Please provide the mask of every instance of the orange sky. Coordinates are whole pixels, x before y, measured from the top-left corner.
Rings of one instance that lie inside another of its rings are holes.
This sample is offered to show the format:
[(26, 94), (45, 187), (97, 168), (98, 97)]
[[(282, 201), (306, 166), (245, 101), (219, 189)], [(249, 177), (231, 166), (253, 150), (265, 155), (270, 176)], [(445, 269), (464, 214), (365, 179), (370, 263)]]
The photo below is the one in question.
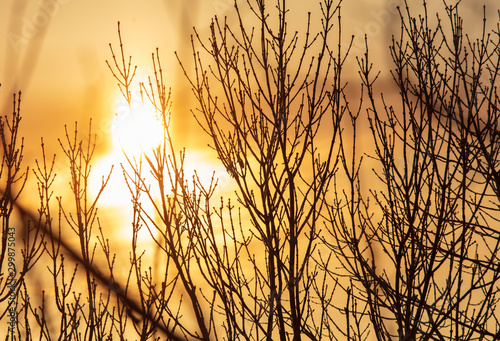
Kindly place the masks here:
[[(99, 136), (98, 154), (103, 155), (111, 151), (109, 123), (117, 109), (116, 84), (104, 61), (111, 58), (108, 43), (118, 49), (117, 22), (121, 22), (126, 54), (133, 56), (133, 63), (139, 67), (136, 81), (143, 81), (151, 71), (151, 54), (158, 46), (168, 84), (174, 88), (174, 104), (173, 119), (178, 139), (175, 144), (179, 149), (185, 146), (206, 146), (206, 142), (199, 142), (200, 131), (191, 117), (190, 111), (196, 107), (187, 84), (174, 57), (174, 50), (188, 60), (192, 57), (189, 43), (193, 25), (206, 36), (212, 15), (235, 17), (231, 4), (233, 0), (85, 0), (1, 0), (0, 5), (0, 36), (3, 44), (0, 50), (0, 109), (4, 115), (11, 110), (12, 91), (23, 90), (23, 115), (22, 132), (26, 139), (25, 153), (27, 164), (40, 155), (39, 139), (43, 136), (51, 151), (61, 154), (57, 139), (63, 137), (65, 124), (71, 125), (78, 120), (81, 127), (87, 127), (88, 119), (92, 116), (94, 130)], [(345, 0), (342, 13), (344, 37), (357, 35), (352, 54), (361, 54), (363, 46), (362, 36), (366, 33), (370, 37), (371, 56), (381, 64), (374, 68), (381, 69), (388, 65), (387, 45), (389, 37), (399, 31), (399, 19), (393, 10), (395, 4), (403, 0)], [(316, 1), (309, 2), (296, 0), (288, 2), (294, 14), (291, 23), (299, 29), (306, 20), (306, 11), (313, 11), (313, 24), (319, 24), (319, 8)], [(482, 8), (474, 0), (465, 0), (461, 12), (472, 16), (471, 25), (480, 29)], [(345, 78), (357, 79), (357, 72), (349, 72)], [(418, 9), (419, 0), (408, 0)], [(490, 12), (496, 12), (495, 6), (490, 6)], [(204, 158), (203, 154), (197, 154), (196, 158)], [(437, 6), (442, 6), (441, 1), (436, 1)], [(246, 0), (238, 0), (243, 5)]]
[[(113, 42), (117, 48), (116, 23), (121, 20), (126, 52), (131, 55), (141, 71), (142, 81), (150, 69), (150, 54), (159, 46), (165, 70), (171, 85), (185, 97), (189, 90), (174, 58), (173, 51), (178, 51), (187, 58), (191, 57), (188, 44), (193, 25), (202, 32), (206, 32), (212, 15), (231, 15), (234, 10), (231, 5), (232, 0), (149, 0), (145, 1), (121, 0), (1, 0), (0, 5), (0, 35), (3, 45), (0, 51), (0, 107), (4, 113), (10, 106), (11, 92), (21, 89), (24, 93), (24, 128), (35, 133), (37, 139), (61, 134), (63, 124), (77, 120), (85, 122), (91, 115), (96, 121), (111, 113), (114, 99), (111, 95), (116, 89), (114, 81), (105, 64), (105, 60), (110, 58), (108, 43)], [(343, 7), (344, 32), (348, 38), (352, 33), (361, 36), (366, 32), (374, 43), (374, 49), (387, 46), (375, 43), (382, 37), (388, 38), (399, 26), (399, 21), (395, 14), (388, 12), (393, 4), (403, 0), (345, 0)], [(290, 6), (301, 9), (304, 14), (308, 9), (313, 11), (313, 18), (319, 16), (317, 2), (289, 1)], [(482, 14), (476, 1), (464, 1), (463, 13)], [(189, 116), (189, 108), (184, 105), (178, 115)], [(176, 98), (173, 102), (186, 104), (185, 98)], [(420, 0), (411, 0), (410, 3), (419, 4)], [(490, 6), (492, 12), (496, 11), (494, 6)]]
[[(189, 112), (197, 106), (174, 56), (174, 51), (187, 60), (191, 59), (190, 40), (193, 25), (206, 37), (211, 18), (215, 15), (235, 16), (232, 0), (0, 0), (0, 115), (10, 114), (12, 106), (12, 92), (23, 90), (21, 135), (25, 137), (25, 166), (33, 167), (35, 158), (40, 158), (40, 137), (44, 138), (49, 150), (48, 155), (56, 153), (60, 161), (65, 159), (57, 140), (64, 137), (64, 124), (72, 128), (76, 120), (83, 131), (88, 125), (89, 118), (93, 119), (94, 132), (99, 135), (94, 171), (97, 176), (94, 181), (100, 182), (100, 176), (107, 174), (111, 163), (115, 164), (114, 175), (100, 202), (103, 206), (116, 204), (118, 209), (99, 210), (100, 220), (111, 222), (108, 226), (115, 228), (110, 237), (120, 236), (122, 242), (131, 236), (130, 219), (131, 210), (124, 210), (122, 204), (130, 201), (118, 163), (124, 161), (118, 149), (113, 149), (111, 127), (109, 123), (118, 109), (117, 86), (104, 60), (111, 60), (108, 44), (112, 43), (116, 51), (118, 47), (117, 24), (120, 20), (126, 55), (132, 55), (134, 65), (138, 66), (136, 82), (143, 81), (151, 71), (151, 54), (158, 46), (167, 82), (173, 89), (173, 119), (176, 149), (187, 147), (189, 163), (186, 167), (190, 173), (194, 167), (208, 180), (208, 175), (215, 171), (222, 189), (227, 191), (232, 182), (220, 165), (206, 153), (206, 139)], [(391, 34), (399, 34), (399, 17), (392, 11), (394, 2), (401, 4), (403, 0), (345, 0), (342, 13), (344, 38), (348, 39), (353, 33), (357, 36), (352, 50), (351, 65), (355, 65), (354, 55), (360, 55), (364, 52), (362, 35), (367, 34), (370, 40), (371, 56), (376, 63), (373, 69), (384, 71), (387, 77), (390, 64), (387, 48)], [(319, 25), (319, 0), (287, 0), (294, 11), (290, 23), (300, 29), (307, 19), (306, 12), (311, 9), (314, 25)], [(482, 8), (476, 0), (463, 0), (462, 12), (468, 26), (477, 33), (481, 27)], [(29, 174), (31, 182), (21, 197), (35, 212), (38, 199), (33, 174)], [(68, 179), (60, 173), (55, 183), (55, 196), (66, 195), (72, 208), (71, 197), (67, 195)], [(349, 69), (343, 76), (353, 84), (359, 84), (357, 70)], [(495, 23), (498, 0), (488, 0), (490, 17)], [(429, 0), (436, 6), (440, 6), (442, 15), (442, 0)], [(418, 9), (421, 0), (407, 0)], [(212, 204), (219, 205), (216, 195)], [(364, 141), (372, 141), (371, 136), (366, 136)], [(247, 0), (237, 0), (244, 5)], [(121, 252), (129, 252), (126, 247)]]
[[(39, 130), (38, 137), (60, 135), (64, 124), (77, 120), (84, 124), (92, 116), (95, 124), (108, 115), (112, 117), (113, 104), (117, 101), (112, 95), (117, 89), (114, 81), (104, 61), (110, 58), (108, 43), (113, 43), (118, 48), (116, 28), (118, 19), (122, 22), (122, 29), (127, 53), (133, 55), (133, 60), (141, 70), (136, 81), (143, 81), (149, 67), (150, 54), (156, 46), (160, 47), (167, 72), (174, 72), (172, 51), (178, 49), (180, 36), (178, 27), (182, 25), (178, 12), (174, 15), (172, 11), (180, 12), (179, 6), (167, 6), (167, 1), (82, 1), (78, 0), (16, 1), (2, 1), (0, 6), (1, 20), (0, 36), (7, 38), (0, 54), (0, 77), (2, 85), (1, 95), (2, 103), (9, 99), (12, 92), (20, 88), (24, 94), (24, 127), (30, 130), (35, 129)], [(23, 9), (21, 3), (27, 4)], [(37, 8), (40, 3), (45, 5)], [(5, 103), (1, 106), (5, 110)]]

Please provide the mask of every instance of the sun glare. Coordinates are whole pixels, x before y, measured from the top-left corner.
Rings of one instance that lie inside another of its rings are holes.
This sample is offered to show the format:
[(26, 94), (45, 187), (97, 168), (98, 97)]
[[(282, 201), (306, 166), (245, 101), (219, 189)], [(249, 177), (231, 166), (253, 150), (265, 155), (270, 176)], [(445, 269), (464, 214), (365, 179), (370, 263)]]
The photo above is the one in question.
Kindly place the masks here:
[[(112, 149), (98, 160), (93, 167), (90, 184), (92, 195), (96, 196), (102, 184), (102, 177), (107, 175), (112, 166), (114, 166), (113, 174), (100, 196), (98, 203), (101, 206), (115, 207), (121, 213), (117, 214), (117, 218), (123, 226), (130, 226), (132, 207), (131, 194), (123, 177), (120, 165), (123, 165), (125, 169), (130, 170), (127, 158), (133, 162), (140, 159), (145, 154), (153, 158), (152, 150), (164, 143), (164, 128), (162, 123), (158, 118), (152, 104), (142, 103), (141, 98), (133, 100), (130, 106), (120, 95), (115, 102), (114, 109), (115, 113), (108, 133), (112, 143)], [(191, 189), (194, 174), (203, 185), (208, 187), (212, 181), (217, 181), (216, 196), (231, 189), (230, 179), (223, 166), (205, 152), (188, 149), (183, 166), (184, 172), (184, 179)], [(159, 191), (155, 185), (156, 181), (147, 168), (147, 164), (143, 161), (143, 168), (141, 176), (150, 187), (150, 192), (155, 200), (158, 199)], [(144, 209), (153, 214), (154, 206), (144, 194), (141, 204)], [(151, 239), (149, 233), (145, 230), (140, 234), (139, 239), (146, 241)], [(119, 235), (125, 238), (130, 238), (129, 232), (117, 231)]]
[(130, 107), (121, 94), (117, 102), (116, 111), (111, 128), (112, 141), (114, 147), (124, 151), (129, 157), (133, 156), (137, 157), (144, 153), (148, 153), (161, 144), (164, 136), (164, 129), (161, 121), (157, 116), (154, 106), (148, 102), (143, 102), (139, 99), (133, 99)]
[[(130, 224), (131, 218), (131, 194), (121, 173), (121, 165), (128, 166), (127, 156), (131, 160), (140, 158), (142, 154), (151, 155), (154, 148), (158, 147), (163, 142), (164, 132), (162, 123), (158, 118), (152, 104), (142, 103), (141, 99), (133, 99), (130, 106), (118, 92), (114, 107), (114, 114), (109, 131), (99, 133), (109, 135), (112, 143), (112, 149), (95, 162), (90, 181), (90, 189), (93, 196), (97, 195), (102, 184), (102, 177), (108, 174), (113, 165), (114, 171), (99, 199), (99, 205), (115, 207), (120, 211), (118, 215), (124, 224)], [(149, 233), (144, 230), (144, 235), (140, 235), (139, 239), (149, 239)], [(153, 210), (152, 206), (145, 202), (142, 207)], [(146, 177), (146, 181), (152, 180), (147, 178), (151, 176), (147, 171), (142, 175)], [(122, 232), (118, 231), (119, 234), (127, 238)]]

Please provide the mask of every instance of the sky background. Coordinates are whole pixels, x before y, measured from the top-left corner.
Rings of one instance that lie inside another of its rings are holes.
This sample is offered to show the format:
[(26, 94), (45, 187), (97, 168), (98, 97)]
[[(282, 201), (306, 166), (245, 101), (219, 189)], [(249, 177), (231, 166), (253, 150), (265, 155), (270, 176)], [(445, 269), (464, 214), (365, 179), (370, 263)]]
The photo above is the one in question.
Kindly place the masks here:
[[(59, 135), (62, 131), (62, 125), (77, 120), (84, 124), (92, 116), (96, 124), (114, 111), (116, 103), (116, 84), (104, 61), (110, 59), (109, 42), (117, 48), (117, 22), (121, 21), (126, 54), (133, 56), (133, 62), (140, 69), (135, 81), (143, 81), (151, 69), (150, 62), (151, 54), (158, 46), (169, 84), (174, 88), (177, 116), (191, 116), (187, 113), (195, 106), (187, 104), (193, 99), (189, 95), (189, 89), (172, 52), (177, 51), (182, 57), (190, 59), (190, 36), (194, 25), (202, 35), (207, 33), (211, 18), (215, 15), (234, 17), (234, 10), (231, 5), (232, 0), (149, 0), (143, 1), (121, 0), (91, 1), (75, 0), (2, 0), (0, 4), (0, 37), (4, 37), (0, 55), (0, 102), (3, 113), (11, 107), (10, 98), (13, 91), (22, 90), (24, 94), (24, 128), (31, 132), (40, 131), (37, 137)], [(372, 57), (379, 58), (380, 48), (386, 49), (387, 38), (398, 31), (400, 18), (388, 11), (394, 3), (399, 3), (403, 0), (345, 0), (342, 13), (345, 37), (356, 34), (355, 52), (361, 52), (363, 34), (368, 34), (372, 45)], [(305, 22), (305, 11), (312, 11), (313, 18), (319, 18), (317, 1), (288, 1), (298, 23)], [(463, 1), (463, 14), (473, 18), (471, 22), (481, 23), (481, 5), (476, 1)], [(410, 0), (415, 8), (420, 7), (420, 0)], [(491, 12), (496, 12), (495, 6), (490, 6)], [(441, 7), (441, 1), (433, 1)], [(381, 67), (385, 64), (381, 59)]]
[[(132, 64), (138, 66), (135, 82), (144, 81), (151, 72), (151, 54), (158, 46), (167, 84), (173, 91), (173, 121), (176, 147), (191, 149), (193, 164), (188, 167), (200, 169), (206, 173), (215, 170), (223, 183), (229, 179), (215, 160), (205, 152), (206, 140), (192, 118), (190, 111), (197, 106), (174, 55), (175, 50), (188, 64), (192, 57), (190, 38), (194, 25), (202, 37), (207, 36), (211, 18), (216, 15), (234, 20), (235, 12), (231, 0), (66, 0), (0, 0), (0, 44), (0, 109), (2, 114), (10, 113), (12, 106), (12, 93), (22, 89), (22, 134), (25, 138), (25, 165), (31, 165), (34, 159), (40, 157), (40, 140), (43, 136), (50, 155), (56, 153), (62, 157), (57, 138), (64, 138), (64, 124), (72, 128), (75, 121), (79, 121), (80, 131), (85, 132), (91, 117), (93, 121), (93, 131), (98, 134), (96, 157), (96, 171), (105, 173), (111, 164), (120, 162), (112, 143), (111, 120), (122, 104), (116, 82), (104, 61), (112, 59), (108, 43), (118, 50), (117, 22), (120, 21), (126, 56), (132, 55)], [(361, 55), (364, 51), (363, 35), (367, 34), (370, 40), (371, 58), (379, 64), (374, 67), (388, 75), (389, 56), (387, 49), (391, 35), (399, 33), (399, 16), (392, 11), (395, 4), (402, 4), (402, 0), (345, 0), (342, 13), (344, 39), (356, 35), (352, 55)], [(307, 10), (312, 12), (313, 24), (318, 24), (320, 15), (318, 1), (288, 1), (294, 17), (290, 23), (300, 30), (306, 21)], [(470, 31), (479, 32), (482, 22), (482, 8), (478, 1), (464, 0), (462, 13)], [(124, 197), (123, 185), (110, 186), (108, 202)], [(498, 7), (493, 0), (489, 0), (488, 14), (494, 19)], [(356, 82), (358, 72), (348, 69), (344, 79)], [(417, 11), (422, 8), (420, 0), (410, 0), (409, 4)], [(430, 12), (443, 8), (441, 1), (433, 1)], [(61, 175), (59, 186), (68, 185)], [(243, 18), (252, 14), (244, 8)], [(115, 168), (115, 176), (122, 172)], [(247, 1), (239, 0), (243, 6)]]
[[(151, 54), (159, 48), (166, 83), (173, 91), (172, 122), (175, 148), (187, 148), (187, 172), (197, 169), (206, 184), (214, 170), (222, 192), (226, 194), (234, 188), (231, 179), (206, 147), (208, 139), (196, 124), (190, 112), (197, 107), (190, 89), (174, 55), (175, 50), (188, 66), (192, 58), (190, 37), (194, 26), (203, 38), (208, 36), (211, 19), (214, 15), (227, 16), (231, 26), (235, 21), (235, 11), (230, 0), (0, 0), (0, 114), (9, 115), (12, 109), (12, 93), (22, 89), (22, 114), (21, 135), (25, 137), (24, 165), (33, 168), (35, 159), (41, 158), (40, 138), (44, 138), (48, 156), (57, 154), (55, 169), (57, 176), (53, 189), (56, 197), (62, 195), (64, 208), (74, 208), (68, 188), (68, 170), (58, 140), (64, 138), (66, 124), (72, 133), (74, 122), (78, 120), (80, 133), (86, 133), (90, 117), (92, 118), (93, 132), (98, 134), (91, 190), (96, 190), (102, 176), (108, 173), (111, 165), (116, 165), (111, 180), (101, 198), (99, 216), (109, 238), (115, 243), (113, 252), (123, 253), (120, 262), (127, 263), (132, 230), (131, 225), (130, 195), (124, 183), (119, 163), (125, 161), (119, 147), (113, 139), (113, 117), (123, 109), (124, 104), (114, 79), (105, 62), (111, 59), (109, 43), (118, 51), (117, 21), (121, 21), (121, 30), (126, 56), (132, 55), (132, 64), (138, 67), (135, 84), (145, 81), (152, 72)], [(387, 98), (396, 93), (390, 91), (388, 78), (391, 64), (388, 48), (391, 36), (400, 34), (400, 18), (393, 10), (395, 4), (402, 4), (404, 0), (345, 0), (342, 8), (343, 38), (346, 43), (355, 34), (349, 65), (344, 72), (344, 81), (349, 81), (348, 94), (356, 104), (359, 94), (351, 90), (359, 81), (354, 57), (364, 53), (364, 34), (369, 37), (370, 55), (375, 64), (374, 69), (383, 72), (379, 82)], [(290, 25), (300, 31), (307, 20), (307, 12), (312, 11), (312, 25), (318, 25), (320, 16), (318, 1), (287, 0), (292, 12)], [(477, 0), (463, 0), (461, 9), (465, 22), (465, 31), (476, 35), (480, 32), (482, 23), (482, 7)], [(39, 201), (34, 175), (30, 172), (30, 180), (21, 197), (22, 203), (34, 212), (38, 209)], [(498, 22), (498, 0), (488, 0), (487, 14), (493, 23)], [(443, 3), (439, 0), (430, 5), (429, 14), (438, 11), (444, 16)], [(150, 235), (143, 228), (140, 237), (145, 249), (152, 244)], [(407, 0), (414, 11), (422, 11), (421, 0)], [(373, 142), (371, 135), (361, 136), (366, 144)], [(251, 12), (243, 8), (243, 17), (250, 20)], [(145, 126), (146, 135), (154, 129)], [(53, 198), (54, 212), (58, 202)], [(247, 0), (237, 0), (242, 6)], [(214, 205), (220, 204), (216, 195)]]

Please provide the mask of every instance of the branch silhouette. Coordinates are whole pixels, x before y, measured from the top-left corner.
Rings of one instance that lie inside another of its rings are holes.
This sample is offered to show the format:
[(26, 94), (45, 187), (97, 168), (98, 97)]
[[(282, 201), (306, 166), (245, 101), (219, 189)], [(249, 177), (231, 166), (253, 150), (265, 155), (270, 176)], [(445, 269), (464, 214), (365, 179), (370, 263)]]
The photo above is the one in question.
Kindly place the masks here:
[[(150, 312), (144, 312), (138, 302), (125, 294), (123, 290), (121, 290), (124, 286), (114, 278), (112, 279), (101, 271), (96, 265), (91, 265), (86, 262), (75, 248), (50, 230), (45, 227), (45, 224), (40, 224), (40, 230), (52, 240), (59, 244), (64, 249), (66, 254), (75, 262), (83, 265), (86, 271), (90, 272), (100, 282), (106, 287), (113, 291), (127, 307), (127, 313), (131, 319), (136, 320), (138, 318), (131, 313), (135, 313), (139, 315), (143, 318), (154, 324), (157, 329), (167, 335), (170, 340), (177, 341), (186, 341), (163, 324), (158, 324)], [(22, 228), (25, 229), (27, 221), (35, 222), (39, 220), (34, 213), (26, 207), (18, 202), (14, 202), (14, 206), (19, 212), (22, 218), (23, 223)], [(1, 189), (0, 194), (3, 195), (3, 191)]]

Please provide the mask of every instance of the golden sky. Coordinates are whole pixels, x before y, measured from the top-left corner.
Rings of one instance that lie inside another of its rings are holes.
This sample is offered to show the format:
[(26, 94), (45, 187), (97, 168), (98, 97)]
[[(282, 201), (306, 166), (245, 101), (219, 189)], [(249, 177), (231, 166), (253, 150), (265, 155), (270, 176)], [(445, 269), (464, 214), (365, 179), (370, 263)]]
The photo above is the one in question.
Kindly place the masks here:
[[(99, 134), (92, 181), (98, 184), (102, 175), (106, 175), (112, 164), (116, 166), (111, 180), (99, 203), (112, 209), (99, 211), (100, 217), (116, 230), (110, 232), (124, 239), (131, 238), (130, 210), (123, 209), (125, 204), (130, 205), (130, 198), (118, 164), (125, 161), (113, 130), (113, 117), (124, 106), (114, 79), (105, 62), (111, 59), (109, 43), (118, 51), (117, 21), (121, 22), (121, 30), (126, 56), (132, 55), (132, 64), (139, 66), (134, 83), (143, 82), (152, 72), (151, 55), (158, 47), (167, 85), (172, 87), (173, 95), (172, 117), (177, 150), (187, 147), (187, 172), (191, 173), (196, 167), (206, 183), (214, 170), (223, 192), (233, 187), (231, 179), (206, 147), (208, 141), (190, 114), (196, 107), (190, 88), (174, 56), (175, 50), (187, 64), (192, 57), (190, 38), (194, 25), (202, 37), (207, 37), (211, 18), (215, 15), (229, 17), (228, 21), (234, 23), (235, 15), (231, 0), (0, 0), (0, 114), (9, 115), (12, 107), (12, 92), (23, 91), (21, 135), (25, 138), (25, 165), (34, 166), (34, 159), (41, 157), (40, 140), (43, 136), (50, 156), (57, 153), (56, 168), (58, 177), (54, 185), (55, 195), (69, 195), (67, 174), (64, 174), (63, 155), (57, 139), (64, 139), (64, 126), (68, 125), (71, 132), (75, 121), (79, 122), (80, 132), (85, 132), (91, 117), (93, 124), (93, 132)], [(356, 65), (354, 57), (364, 53), (363, 35), (368, 35), (371, 56), (375, 70), (383, 71), (382, 84), (387, 81), (390, 58), (388, 50), (391, 35), (399, 34), (400, 22), (394, 6), (403, 4), (403, 0), (345, 0), (342, 11), (343, 37), (347, 42), (352, 35), (356, 35), (351, 53), (351, 67)], [(287, 0), (292, 12), (290, 25), (300, 31), (307, 20), (307, 11), (312, 11), (312, 25), (319, 25), (319, 0)], [(477, 0), (463, 0), (461, 9), (468, 31), (477, 35), (482, 25), (482, 8)], [(30, 182), (21, 198), (34, 212), (39, 201), (32, 173)], [(352, 84), (359, 84), (358, 71), (349, 67), (343, 77)], [(488, 14), (495, 23), (499, 0), (488, 0)], [(414, 11), (421, 10), (421, 0), (407, 0)], [(442, 0), (429, 0), (431, 8), (439, 8), (442, 15)], [(145, 136), (154, 138), (153, 127), (144, 125)], [(138, 126), (120, 126), (126, 137), (127, 128), (138, 129)], [(249, 18), (251, 13), (244, 9), (243, 18)], [(243, 6), (247, 0), (236, 0)], [(370, 136), (366, 136), (365, 141), (372, 141)]]
[[(91, 116), (98, 120), (109, 114), (113, 107), (115, 83), (105, 64), (105, 60), (110, 58), (108, 43), (112, 43), (117, 47), (116, 22), (121, 21), (126, 53), (131, 54), (140, 71), (136, 80), (141, 82), (150, 70), (150, 54), (158, 47), (171, 85), (185, 96), (189, 91), (173, 55), (175, 51), (190, 59), (189, 37), (195, 25), (201, 33), (206, 33), (212, 16), (233, 16), (232, 0), (104, 0), (2, 0), (0, 4), (0, 35), (3, 45), (0, 51), (0, 100), (2, 112), (9, 108), (11, 92), (21, 89), (24, 93), (24, 127), (30, 131), (38, 130), (37, 138), (62, 133), (62, 124), (76, 120), (85, 121)], [(399, 20), (392, 10), (395, 4), (400, 4), (403, 0), (345, 0), (343, 6), (344, 33), (346, 37), (356, 33), (355, 52), (361, 52), (362, 42), (359, 37), (366, 33), (373, 43), (375, 50), (381, 46), (385, 50), (386, 44), (379, 45), (374, 42), (388, 37), (399, 28)], [(305, 16), (306, 11), (313, 11), (313, 17), (319, 17), (317, 1), (288, 1), (292, 10), (298, 10), (293, 23), (301, 23), (299, 15)], [(463, 12), (480, 19), (481, 7), (475, 0), (464, 1)], [(408, 2), (419, 8), (420, 0), (412, 0)], [(186, 103), (184, 98), (173, 101)], [(489, 6), (492, 12), (496, 11), (495, 6)], [(183, 107), (186, 114), (190, 108)]]
[[(111, 59), (108, 43), (118, 50), (117, 22), (120, 20), (126, 55), (132, 55), (132, 64), (139, 66), (135, 82), (144, 81), (151, 72), (151, 54), (158, 46), (167, 82), (173, 89), (173, 120), (177, 135), (176, 148), (193, 147), (198, 166), (204, 169), (208, 167), (222, 175), (215, 162), (206, 162), (206, 155), (196, 149), (207, 144), (197, 138), (203, 135), (192, 118), (190, 111), (196, 107), (188, 85), (174, 56), (174, 51), (187, 60), (191, 60), (190, 41), (193, 26), (206, 37), (211, 19), (214, 15), (229, 17), (229, 21), (234, 20), (235, 15), (231, 0), (1, 0), (0, 5), (0, 35), (3, 39), (0, 51), (0, 109), (4, 115), (11, 110), (12, 92), (23, 90), (22, 119), (22, 132), (25, 137), (25, 152), (27, 164), (40, 156), (40, 138), (44, 137), (45, 142), (52, 153), (61, 154), (57, 139), (64, 137), (64, 124), (72, 127), (75, 120), (83, 127), (87, 127), (89, 118), (93, 118), (93, 131), (98, 134), (98, 158), (114, 159), (109, 154), (113, 152), (111, 124), (114, 114), (120, 110), (120, 98), (116, 83), (104, 62)], [(362, 55), (364, 46), (362, 35), (368, 34), (372, 58), (381, 63), (375, 68), (382, 69), (388, 65), (387, 47), (391, 35), (399, 33), (399, 19), (394, 6), (402, 4), (404, 0), (345, 0), (342, 9), (343, 33), (346, 40), (352, 35), (356, 34), (352, 54)], [(288, 2), (293, 14), (290, 24), (300, 31), (307, 19), (307, 11), (312, 11), (313, 25), (318, 25), (320, 15), (317, 1), (294, 1)], [(480, 29), (482, 9), (475, 0), (464, 0), (462, 10), (472, 28)], [(408, 0), (415, 11), (422, 7), (420, 0)], [(357, 71), (347, 70), (346, 79), (357, 79)], [(490, 5), (488, 12), (495, 13), (498, 6)], [(432, 6), (442, 6), (441, 1), (433, 1)], [(252, 16), (248, 10), (243, 10), (243, 16)], [(245, 5), (246, 0), (239, 0), (238, 4)]]

